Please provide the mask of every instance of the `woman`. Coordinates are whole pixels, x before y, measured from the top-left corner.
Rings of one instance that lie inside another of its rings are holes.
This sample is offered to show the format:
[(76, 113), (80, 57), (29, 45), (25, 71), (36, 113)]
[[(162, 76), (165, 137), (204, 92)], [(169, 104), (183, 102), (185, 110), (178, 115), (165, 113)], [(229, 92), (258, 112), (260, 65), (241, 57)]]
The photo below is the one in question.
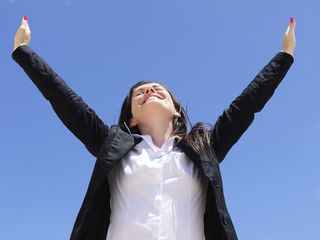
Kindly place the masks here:
[(225, 157), (227, 153), (253, 121), (255, 113), (260, 111), (272, 95), (292, 64), (295, 45), (295, 21), (291, 19), (283, 41), (282, 50), (261, 71), (247, 87), (220, 116), (213, 127), (208, 128), (202, 123), (197, 124), (187, 133), (187, 117), (184, 110), (176, 99), (163, 84), (152, 82), (139, 82), (131, 88), (123, 103), (118, 125), (108, 127), (60, 77), (51, 69), (47, 63), (28, 47), (31, 35), (26, 17), (25, 16), (15, 36), (13, 58), (24, 70), (51, 105), (61, 120), (97, 159), (86, 195), (72, 231), (71, 239), (110, 240), (137, 239), (141, 240), (154, 239), (180, 239), (233, 240), (237, 237), (224, 200), (219, 164)]

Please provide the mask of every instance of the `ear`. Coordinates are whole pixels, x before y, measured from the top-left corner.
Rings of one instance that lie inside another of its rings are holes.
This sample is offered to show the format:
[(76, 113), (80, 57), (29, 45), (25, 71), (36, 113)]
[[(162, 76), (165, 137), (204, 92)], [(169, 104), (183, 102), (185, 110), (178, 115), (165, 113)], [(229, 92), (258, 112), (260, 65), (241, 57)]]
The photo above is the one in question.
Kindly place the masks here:
[(137, 125), (136, 121), (132, 118), (129, 120), (129, 124), (130, 128), (133, 127), (137, 126)]
[(175, 117), (173, 118), (176, 118), (181, 117), (180, 112), (179, 114), (176, 110), (173, 116)]

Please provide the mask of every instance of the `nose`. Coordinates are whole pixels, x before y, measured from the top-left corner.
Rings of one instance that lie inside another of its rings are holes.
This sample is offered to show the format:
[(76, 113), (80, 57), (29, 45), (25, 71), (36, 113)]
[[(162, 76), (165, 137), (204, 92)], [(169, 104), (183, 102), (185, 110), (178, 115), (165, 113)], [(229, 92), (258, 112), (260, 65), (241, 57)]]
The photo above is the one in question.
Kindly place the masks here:
[(153, 87), (148, 87), (150, 88), (146, 88), (144, 93), (145, 95), (148, 94), (156, 92), (155, 91)]

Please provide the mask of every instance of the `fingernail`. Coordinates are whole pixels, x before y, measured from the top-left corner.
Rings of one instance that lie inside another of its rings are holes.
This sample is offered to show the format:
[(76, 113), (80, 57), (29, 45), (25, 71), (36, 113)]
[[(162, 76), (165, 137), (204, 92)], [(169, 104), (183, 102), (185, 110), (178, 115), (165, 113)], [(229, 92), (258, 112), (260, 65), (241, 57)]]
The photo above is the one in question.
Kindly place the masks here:
[(293, 17), (290, 18), (290, 23), (294, 23), (294, 21), (295, 21)]
[(23, 18), (25, 18), (23, 19), (27, 21), (28, 20), (28, 16), (25, 15)]

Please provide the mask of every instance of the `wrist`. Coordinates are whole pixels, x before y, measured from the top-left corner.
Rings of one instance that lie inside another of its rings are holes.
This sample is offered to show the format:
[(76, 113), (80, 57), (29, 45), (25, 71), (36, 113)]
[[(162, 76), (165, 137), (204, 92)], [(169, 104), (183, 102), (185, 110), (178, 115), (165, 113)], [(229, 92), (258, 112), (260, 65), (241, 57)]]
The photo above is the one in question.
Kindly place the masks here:
[(25, 45), (29, 45), (26, 43), (18, 43), (16, 44), (15, 42), (13, 50), (14, 51), (20, 46)]
[(293, 57), (294, 53), (294, 49), (282, 49), (281, 52), (285, 52), (289, 54)]

